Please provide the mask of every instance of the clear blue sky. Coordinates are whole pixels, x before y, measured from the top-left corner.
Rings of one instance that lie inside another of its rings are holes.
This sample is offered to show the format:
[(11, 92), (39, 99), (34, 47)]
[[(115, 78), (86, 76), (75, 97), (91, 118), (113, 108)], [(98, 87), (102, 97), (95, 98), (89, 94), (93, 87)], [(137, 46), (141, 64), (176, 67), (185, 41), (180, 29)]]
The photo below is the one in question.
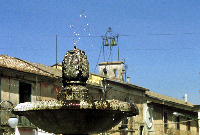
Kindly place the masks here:
[[(188, 101), (195, 104), (200, 104), (199, 92), (200, 88), (200, 61), (199, 57), (200, 51), (200, 1), (194, 0), (128, 0), (130, 1), (122, 0), (59, 0), (22, 0), (0, 0), (0, 54), (5, 54), (10, 56), (37, 63), (41, 63), (50, 66), (56, 63), (56, 36), (57, 34), (58, 54), (58, 62), (62, 62), (64, 55), (68, 50), (72, 50), (75, 42), (78, 48), (85, 51), (90, 64), (90, 72), (95, 73), (99, 71), (94, 69), (98, 62), (103, 62), (104, 58), (101, 50), (102, 44), (102, 40), (101, 36), (105, 34), (109, 26), (115, 33), (119, 34), (118, 44), (120, 49), (120, 60), (125, 59), (125, 62), (128, 66), (127, 74), (130, 78), (130, 83), (151, 89), (151, 91), (180, 99), (186, 94), (188, 94)], [(117, 47), (113, 47), (112, 55), (110, 56), (110, 60), (117, 61)], [(105, 53), (105, 59), (107, 59), (110, 51), (106, 48)], [(100, 59), (98, 59), (100, 53)]]

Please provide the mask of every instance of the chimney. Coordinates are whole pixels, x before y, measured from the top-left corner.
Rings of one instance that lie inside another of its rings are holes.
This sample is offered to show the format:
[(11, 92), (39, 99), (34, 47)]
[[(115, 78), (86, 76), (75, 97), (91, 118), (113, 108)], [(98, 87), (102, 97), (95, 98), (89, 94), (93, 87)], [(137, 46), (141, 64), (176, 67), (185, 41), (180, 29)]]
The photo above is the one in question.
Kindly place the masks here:
[(127, 83), (129, 83), (129, 81), (130, 77), (127, 77)]
[(185, 103), (187, 103), (187, 94), (185, 94)]

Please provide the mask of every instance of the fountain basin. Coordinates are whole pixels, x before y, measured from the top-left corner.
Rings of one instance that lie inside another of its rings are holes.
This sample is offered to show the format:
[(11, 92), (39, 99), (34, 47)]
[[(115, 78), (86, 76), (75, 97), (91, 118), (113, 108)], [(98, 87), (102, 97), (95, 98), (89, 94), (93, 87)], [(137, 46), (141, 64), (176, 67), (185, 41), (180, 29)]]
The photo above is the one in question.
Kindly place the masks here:
[(50, 101), (43, 101), (29, 102), (18, 104), (14, 109), (13, 113), (18, 115), (22, 115), (31, 121), (34, 125), (43, 130), (50, 133), (61, 134), (90, 134), (101, 133), (106, 131), (110, 129), (120, 122), (123, 118), (137, 115), (139, 112), (138, 108), (134, 104), (115, 100), (111, 100), (101, 101), (99, 100), (95, 101), (71, 100), (61, 101), (54, 100)]

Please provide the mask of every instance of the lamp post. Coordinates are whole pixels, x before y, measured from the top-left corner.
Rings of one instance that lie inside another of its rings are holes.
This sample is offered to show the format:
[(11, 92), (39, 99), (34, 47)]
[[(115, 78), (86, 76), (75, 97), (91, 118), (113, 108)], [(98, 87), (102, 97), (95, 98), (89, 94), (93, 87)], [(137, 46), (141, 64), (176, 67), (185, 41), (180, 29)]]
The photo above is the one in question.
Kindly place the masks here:
[[(1, 109), (1, 111), (3, 107), (3, 111), (4, 110), (7, 112), (5, 113), (10, 113), (11, 112), (12, 113), (12, 110), (14, 107), (12, 102), (8, 100), (5, 100), (0, 103)], [(16, 127), (18, 124), (18, 120), (15, 114), (12, 114), (12, 116), (8, 119), (8, 123), (10, 127), (16, 129)], [(6, 104), (5, 105), (2, 107), (2, 104)]]
[[(119, 34), (115, 34), (111, 28), (112, 27), (109, 27), (105, 35), (100, 37), (103, 39), (103, 56), (104, 54), (104, 47), (106, 46), (110, 46), (110, 54), (108, 58), (108, 60), (111, 54), (111, 50), (113, 46), (117, 46), (118, 42), (118, 40)], [(118, 62), (119, 60), (119, 44), (118, 46)], [(104, 60), (105, 62), (105, 58), (104, 56)]]

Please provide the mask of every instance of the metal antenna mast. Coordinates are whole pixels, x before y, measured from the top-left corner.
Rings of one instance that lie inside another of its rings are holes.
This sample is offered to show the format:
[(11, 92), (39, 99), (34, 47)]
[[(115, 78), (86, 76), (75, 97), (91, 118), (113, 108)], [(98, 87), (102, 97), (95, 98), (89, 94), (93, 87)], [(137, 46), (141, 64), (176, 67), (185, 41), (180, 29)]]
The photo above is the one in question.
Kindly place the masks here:
[(57, 34), (56, 36), (56, 70), (57, 68)]

